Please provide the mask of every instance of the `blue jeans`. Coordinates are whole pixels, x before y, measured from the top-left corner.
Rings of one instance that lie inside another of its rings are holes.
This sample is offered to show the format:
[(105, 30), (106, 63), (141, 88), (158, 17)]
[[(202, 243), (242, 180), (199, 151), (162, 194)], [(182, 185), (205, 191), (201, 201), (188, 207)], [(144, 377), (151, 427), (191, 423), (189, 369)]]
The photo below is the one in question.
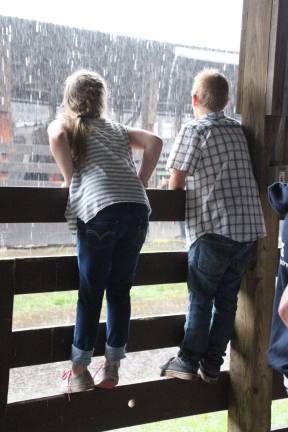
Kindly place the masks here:
[(237, 306), (237, 297), (243, 276), (247, 266), (253, 243), (240, 243), (216, 234), (205, 234), (192, 244), (188, 253), (188, 283), (189, 305), (185, 326), (185, 334), (178, 355), (185, 365), (196, 371), (201, 366), (206, 373), (218, 375), (228, 343), (232, 336)]
[(130, 290), (133, 283), (135, 271), (140, 251), (145, 239), (148, 226), (148, 210), (145, 205), (136, 203), (118, 203), (105, 208), (86, 224), (78, 219), (77, 241), (79, 274), (80, 282), (77, 305), (76, 322), (72, 350), (72, 361), (86, 366), (90, 363), (96, 339), (104, 293), (106, 288), (107, 314), (106, 332), (107, 338), (105, 356), (111, 360), (118, 360), (125, 357), (125, 348), (128, 338), (131, 307), (130, 302)]
[[(276, 290), (274, 298), (272, 321), (272, 326), (269, 347), (267, 355), (268, 363), (276, 370), (288, 377), (288, 329), (282, 321), (279, 315), (278, 310), (282, 295), (288, 283), (288, 244), (284, 243), (281, 253), (278, 269), (278, 273)], [(282, 233), (282, 239), (284, 234), (287, 242), (288, 228), (288, 219), (286, 215)], [(288, 383), (286, 377), (285, 386)]]

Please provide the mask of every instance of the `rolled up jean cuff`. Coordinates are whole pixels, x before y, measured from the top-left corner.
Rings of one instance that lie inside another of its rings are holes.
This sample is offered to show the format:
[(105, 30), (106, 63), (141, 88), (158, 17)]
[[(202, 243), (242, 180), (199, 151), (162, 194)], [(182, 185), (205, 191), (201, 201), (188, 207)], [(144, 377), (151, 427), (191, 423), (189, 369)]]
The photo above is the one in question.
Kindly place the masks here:
[(77, 363), (82, 365), (87, 366), (91, 363), (91, 360), (93, 353), (94, 350), (89, 351), (85, 351), (78, 348), (73, 345), (72, 344), (71, 360), (73, 363)]
[(113, 347), (109, 346), (106, 342), (105, 349), (105, 356), (107, 360), (113, 361), (117, 361), (122, 359), (126, 357), (126, 345), (125, 345), (121, 347)]

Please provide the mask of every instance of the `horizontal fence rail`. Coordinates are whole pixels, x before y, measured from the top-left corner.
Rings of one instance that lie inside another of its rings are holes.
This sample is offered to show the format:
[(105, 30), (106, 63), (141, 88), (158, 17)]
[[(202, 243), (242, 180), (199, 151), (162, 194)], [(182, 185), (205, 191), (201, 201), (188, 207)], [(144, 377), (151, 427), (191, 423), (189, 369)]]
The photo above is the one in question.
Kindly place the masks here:
[[(34, 258), (20, 258), (9, 260), (13, 265), (13, 275), (15, 282), (15, 294), (26, 294), (46, 292), (74, 290), (78, 288), (78, 277), (77, 260), (75, 256), (60, 256), (62, 257)], [(144, 285), (185, 282), (187, 278), (187, 256), (186, 252), (156, 252), (154, 253), (141, 253), (139, 258), (134, 285)], [(1, 268), (8, 260), (0, 260), (0, 274)]]
[[(23, 223), (36, 222), (40, 223), (49, 222), (65, 222), (64, 214), (67, 200), (68, 192), (66, 188), (58, 188), (0, 187), (0, 223)], [(185, 192), (181, 190), (177, 191), (147, 189), (147, 194), (152, 208), (152, 212), (150, 216), (150, 221), (182, 221), (185, 217)]]
[[(1, 288), (0, 295), (0, 333), (2, 342), (0, 348), (0, 430), (4, 432), (66, 432), (97, 432), (151, 422), (228, 409), (229, 372), (222, 372), (219, 381), (212, 388), (199, 379), (194, 382), (165, 378), (152, 381), (119, 386), (111, 392), (99, 389), (84, 393), (71, 395), (71, 402), (65, 394), (7, 404), (7, 397), (9, 368), (22, 367), (64, 361), (69, 358), (74, 326), (59, 326), (11, 331), (11, 326), (14, 295), (74, 290), (78, 289), (78, 278), (77, 261), (75, 256), (62, 256), (58, 257), (4, 259), (0, 261)], [(67, 196), (67, 189), (4, 188), (0, 188), (0, 223), (62, 222)], [(127, 351), (133, 352), (178, 346), (183, 335), (184, 314), (141, 318), (131, 320), (130, 336)], [(187, 252), (141, 253), (136, 272), (135, 286), (143, 285), (185, 282), (187, 278)], [(185, 210), (185, 191), (169, 191), (147, 190), (153, 211), (149, 220), (158, 221), (169, 221), (184, 220)], [(273, 399), (286, 397), (282, 382), (282, 377), (275, 373), (273, 380)], [(101, 323), (94, 355), (103, 355), (105, 344), (105, 323)], [(285, 432), (286, 428), (277, 430)]]
[[(12, 357), (10, 363), (11, 367), (20, 367), (68, 360), (70, 357), (71, 346), (74, 326), (60, 326), (54, 327), (26, 330), (20, 330), (12, 332)], [(131, 319), (130, 336), (127, 351), (133, 352), (178, 346), (183, 336), (184, 315), (173, 315)], [(95, 348), (94, 355), (99, 356), (104, 355), (105, 341), (105, 323), (100, 323), (99, 330), (99, 334)]]
[[(8, 404), (7, 415), (6, 432), (39, 432), (57, 432), (61, 431), (86, 432), (97, 432), (151, 422), (224, 410), (228, 410), (229, 378), (229, 372), (221, 372), (220, 378), (211, 391), (211, 385), (203, 383), (200, 379), (192, 382), (174, 379), (164, 379), (121, 386), (117, 387), (111, 392), (99, 389), (83, 393), (71, 395), (70, 402), (64, 394), (62, 395)], [(275, 374), (273, 382), (273, 399), (285, 397), (280, 377)], [(285, 432), (285, 428), (278, 431)]]
[[(193, 382), (171, 379), (165, 379), (116, 387), (113, 391), (96, 390), (79, 394), (73, 394), (70, 402), (62, 395), (47, 399), (41, 399), (9, 404), (8, 409), (8, 417), (7, 432), (54, 432), (58, 431), (89, 432), (95, 432), (108, 430), (161, 420), (223, 410), (228, 407), (229, 373), (222, 372), (219, 382), (212, 388), (198, 380)], [(130, 408), (127, 403), (133, 399), (135, 407)]]

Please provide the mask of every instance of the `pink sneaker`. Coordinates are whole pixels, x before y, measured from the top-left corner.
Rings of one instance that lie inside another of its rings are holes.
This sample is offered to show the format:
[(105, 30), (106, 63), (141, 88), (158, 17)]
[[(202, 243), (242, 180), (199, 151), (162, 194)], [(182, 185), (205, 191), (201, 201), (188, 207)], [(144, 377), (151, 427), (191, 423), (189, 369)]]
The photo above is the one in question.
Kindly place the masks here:
[(120, 361), (113, 361), (105, 360), (105, 361), (96, 371), (94, 377), (94, 383), (96, 387), (106, 389), (112, 389), (118, 384), (119, 380), (119, 376), (118, 372), (120, 365)]
[(82, 374), (76, 377), (72, 377), (72, 370), (70, 369), (65, 369), (63, 372), (62, 376), (61, 389), (62, 393), (66, 393), (68, 394), (80, 392), (90, 390), (94, 388), (94, 382), (92, 377), (89, 371), (85, 370)]

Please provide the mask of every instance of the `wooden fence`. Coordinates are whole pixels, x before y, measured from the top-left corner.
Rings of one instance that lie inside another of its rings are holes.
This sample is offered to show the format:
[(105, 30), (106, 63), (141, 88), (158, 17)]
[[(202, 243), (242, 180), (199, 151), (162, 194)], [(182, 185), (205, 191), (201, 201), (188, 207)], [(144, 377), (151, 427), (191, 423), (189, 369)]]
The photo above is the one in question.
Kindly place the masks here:
[[(222, 372), (218, 383), (212, 387), (199, 380), (191, 382), (174, 379), (161, 379), (129, 385), (121, 385), (112, 391), (98, 390), (76, 394), (69, 401), (66, 395), (59, 395), (7, 404), (10, 368), (21, 367), (69, 360), (73, 326), (62, 326), (12, 331), (13, 303), (14, 295), (72, 290), (76, 290), (78, 286), (78, 275), (76, 257), (62, 256), (60, 257), (4, 259), (0, 261), (0, 430), (4, 432), (63, 432), (97, 432), (156, 421), (228, 409), (229, 379), (229, 372)], [(67, 191), (62, 189), (0, 188), (0, 223), (41, 222), (64, 222), (63, 216)], [(128, 351), (132, 352), (178, 346), (183, 334), (184, 314), (132, 319)], [(145, 285), (161, 283), (177, 283), (186, 281), (186, 253), (182, 252), (142, 253), (137, 270), (135, 285)], [(165, 191), (147, 190), (152, 207), (151, 221), (171, 221), (184, 220), (185, 193), (181, 191)], [(275, 373), (273, 381), (273, 399), (285, 397), (281, 377)], [(105, 339), (105, 326), (101, 323), (99, 336), (94, 355), (103, 355)], [(136, 403), (131, 409), (128, 403), (132, 398)], [(288, 428), (276, 429), (285, 432)]]

